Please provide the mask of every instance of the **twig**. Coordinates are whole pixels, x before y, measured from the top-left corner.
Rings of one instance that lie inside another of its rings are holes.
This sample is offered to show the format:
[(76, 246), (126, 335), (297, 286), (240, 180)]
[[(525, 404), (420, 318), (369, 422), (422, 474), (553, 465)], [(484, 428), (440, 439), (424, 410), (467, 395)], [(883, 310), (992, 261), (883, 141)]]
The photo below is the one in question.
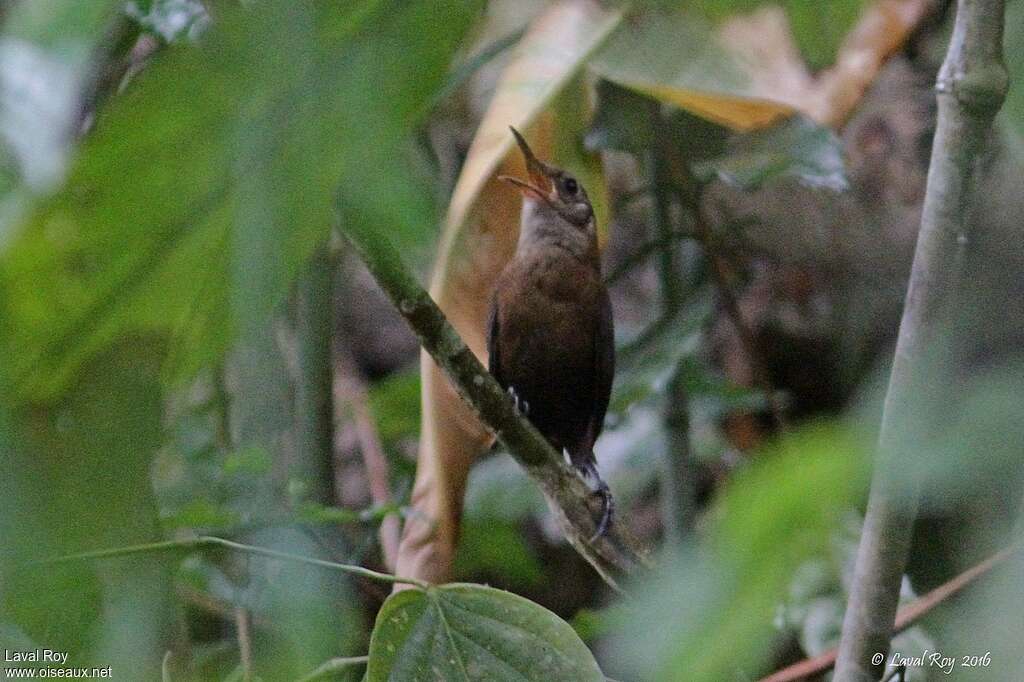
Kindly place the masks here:
[(335, 498), (333, 486), (333, 419), (331, 341), (332, 277), (333, 263), (326, 245), (321, 245), (314, 252), (297, 284), (294, 300), (294, 318), (296, 357), (296, 374), (294, 382), (294, 419), (295, 445), (289, 475), (308, 485), (309, 498), (324, 504), (331, 504)]
[(620, 279), (628, 272), (656, 252), (660, 252), (670, 244), (687, 239), (691, 239), (694, 236), (686, 232), (674, 231), (665, 238), (654, 239), (643, 244), (634, 251), (622, 259), (620, 263), (604, 277), (605, 285), (611, 285)]
[(684, 170), (684, 179), (688, 187), (682, 191), (692, 217), (695, 236), (703, 249), (709, 264), (710, 274), (727, 315), (737, 334), (751, 367), (754, 385), (764, 392), (770, 414), (777, 428), (784, 429), (786, 425), (784, 410), (777, 397), (771, 380), (767, 361), (752, 329), (745, 321), (737, 298), (729, 281), (728, 266), (717, 250), (712, 233), (701, 205), (700, 193), (692, 188), (695, 180)]
[(253, 678), (253, 665), (251, 635), (251, 624), (249, 610), (241, 606), (236, 606), (234, 612), (234, 618), (236, 626), (237, 636), (242, 674), (242, 679), (246, 682), (250, 682)]
[(363, 666), (368, 664), (369, 656), (358, 656), (356, 657), (334, 658), (327, 661), (319, 666), (306, 676), (300, 678), (298, 682), (312, 682), (322, 679), (335, 672), (344, 671), (356, 666)]
[(871, 663), (872, 655), (888, 652), (903, 571), (905, 567), (921, 491), (922, 471), (910, 471), (900, 453), (912, 444), (920, 415), (929, 392), (921, 389), (936, 359), (943, 325), (948, 320), (960, 273), (955, 266), (967, 237), (966, 217), (975, 167), (992, 120), (1001, 105), (1008, 87), (1008, 75), (1001, 56), (1005, 0), (959, 0), (954, 28), (947, 55), (937, 79), (938, 118), (917, 245), (882, 415), (874, 474), (844, 622), (835, 678), (836, 682), (856, 682), (880, 677), (882, 667)]
[[(667, 546), (679, 549), (693, 516), (695, 481), (689, 431), (689, 402), (680, 372), (680, 367), (676, 367), (666, 395), (663, 418), (665, 429), (663, 468), (659, 481), (664, 533)], [(678, 313), (684, 297), (681, 275), (677, 262), (677, 247), (671, 211), (673, 194), (667, 158), (664, 149), (670, 138), (666, 133), (660, 104), (652, 103), (649, 111), (654, 142), (648, 152), (648, 172), (655, 230), (661, 244), (659, 266), (659, 273), (662, 304), (661, 317), (667, 320)]]
[(614, 524), (607, 534), (590, 542), (596, 530), (595, 520), (601, 512), (601, 503), (583, 480), (546, 441), (527, 419), (518, 413), (507, 395), (462, 340), (433, 300), (406, 269), (392, 244), (362, 220), (343, 223), (340, 229), (354, 247), (377, 282), (419, 338), (424, 348), (445, 372), (457, 391), (541, 488), (568, 541), (598, 572), (607, 583), (617, 589), (616, 575), (630, 573), (649, 563), (637, 548), (637, 544), (622, 523)]
[[(341, 352), (337, 359), (338, 370), (335, 380), (336, 403), (347, 402), (351, 409), (360, 452), (364, 463), (370, 495), (375, 507), (386, 508), (392, 506), (389, 466), (373, 416), (370, 411), (366, 386), (348, 352)], [(381, 521), (379, 535), (385, 567), (390, 571), (394, 571), (400, 536), (400, 519), (394, 515), (387, 515)]]
[(213, 536), (198, 536), (194, 537), (99, 550), (94, 550), (35, 561), (24, 566), (47, 566), (74, 562), (115, 558), (155, 552), (188, 550), (206, 547), (222, 547), (249, 554), (310, 565), (343, 572), (378, 581), (390, 583), (408, 583), (424, 589), (430, 586), (425, 582), (414, 578), (406, 578), (379, 572), (359, 566), (345, 564), (288, 553), (268, 548), (244, 544)]
[[(1020, 551), (1023, 546), (1017, 546), (1003, 550), (970, 568), (899, 610), (895, 619), (894, 635), (903, 632), (921, 618), (946, 600), (958, 593), (1014, 554)], [(832, 669), (835, 664), (838, 653), (838, 646), (814, 657), (803, 660), (780, 670), (760, 680), (760, 682), (797, 682), (814, 675), (819, 675)]]

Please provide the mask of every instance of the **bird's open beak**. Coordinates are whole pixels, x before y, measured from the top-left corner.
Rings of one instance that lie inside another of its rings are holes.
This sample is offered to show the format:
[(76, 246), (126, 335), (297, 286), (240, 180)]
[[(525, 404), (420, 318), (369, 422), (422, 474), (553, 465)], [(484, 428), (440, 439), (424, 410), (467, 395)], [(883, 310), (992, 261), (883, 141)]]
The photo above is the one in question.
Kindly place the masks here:
[(547, 200), (555, 188), (548, 174), (545, 164), (537, 159), (520, 133), (514, 128), (509, 126), (524, 157), (530, 181), (528, 182), (515, 177), (502, 175), (498, 178), (516, 185), (526, 196), (533, 196), (538, 199)]

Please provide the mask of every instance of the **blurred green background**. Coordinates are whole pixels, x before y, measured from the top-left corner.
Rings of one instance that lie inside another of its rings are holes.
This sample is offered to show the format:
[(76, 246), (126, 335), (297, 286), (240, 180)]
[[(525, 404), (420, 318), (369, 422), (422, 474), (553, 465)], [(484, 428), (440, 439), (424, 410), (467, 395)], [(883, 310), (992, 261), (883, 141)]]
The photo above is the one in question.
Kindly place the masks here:
[[(326, 562), (386, 570), (379, 528), (408, 514), (421, 406), (417, 344), (334, 227), (358, 221), (397, 246), (420, 278), (430, 269), (445, 206), (497, 80), (533, 21), (555, 3), (420, 1), (22, 0), (0, 6), (0, 649), (67, 651), (68, 666), (110, 666), (116, 680), (300, 679), (333, 660), (315, 679), (362, 679), (369, 661), (368, 679), (412, 679), (446, 656), (424, 633), (486, 631), (495, 649), (475, 679), (534, 674), (530, 645), (502, 649), (518, 630), (554, 643), (583, 679), (752, 680), (836, 645), (864, 502), (880, 405), (916, 232), (934, 122), (932, 83), (948, 39), (953, 3), (936, 3), (876, 75), (849, 118), (831, 128), (798, 113), (747, 133), (657, 97), (654, 86), (755, 102), (756, 72), (730, 51), (729, 21), (763, 11), (788, 25), (789, 43), (773, 44), (812, 79), (832, 66), (870, 0), (605, 4), (626, 17), (578, 66), (589, 92), (572, 145), (601, 154), (612, 206), (605, 266), (616, 310), (619, 367), (608, 425), (597, 451), (629, 527), (654, 548), (659, 569), (618, 596), (560, 538), (538, 492), (507, 455), (489, 456), (471, 472), (455, 574), (460, 581), (499, 586), (547, 610), (488, 591), (417, 593), (384, 609), (414, 624), (399, 632), (375, 618), (392, 585), (294, 561), (191, 542), (204, 534)], [(1024, 262), (1018, 178), (1024, 158), (1024, 2), (1009, 2), (1005, 39), (1013, 86), (978, 172), (982, 188), (948, 353), (921, 387), (922, 408), (905, 453), (909, 471), (927, 471), (926, 494), (903, 593), (907, 603), (1017, 539), (1024, 443)], [(1021, 562), (1016, 558), (900, 635), (895, 650), (991, 655), (991, 666), (955, 671), (953, 679), (1024, 679)], [(179, 543), (125, 556), (46, 563), (39, 560), (166, 541)], [(367, 449), (385, 463), (387, 504), (373, 493)], [(910, 668), (907, 680), (949, 679), (934, 669)], [(429, 621), (444, 611), (470, 614), (453, 626)], [(734, 327), (737, 310), (751, 338)]]

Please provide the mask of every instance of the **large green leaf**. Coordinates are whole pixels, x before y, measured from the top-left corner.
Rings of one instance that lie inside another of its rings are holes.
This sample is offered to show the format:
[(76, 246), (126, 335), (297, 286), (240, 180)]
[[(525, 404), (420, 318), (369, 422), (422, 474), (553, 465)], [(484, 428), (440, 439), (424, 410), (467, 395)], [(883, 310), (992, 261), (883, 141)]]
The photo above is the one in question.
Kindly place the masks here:
[(696, 163), (692, 169), (697, 179), (705, 182), (716, 178), (742, 189), (755, 189), (769, 180), (792, 176), (807, 186), (841, 191), (847, 187), (841, 142), (832, 131), (801, 116), (794, 116), (770, 128), (741, 135), (730, 141), (729, 150), (723, 155)]
[(793, 111), (792, 106), (777, 98), (781, 93), (768, 91), (751, 77), (748, 69), (720, 41), (712, 25), (698, 11), (680, 10), (671, 12), (646, 12), (624, 23), (610, 38), (589, 63), (590, 68), (605, 79), (663, 102), (673, 104), (709, 120), (737, 129), (746, 130), (762, 127)]
[(548, 681), (604, 681), (604, 677), (590, 652), (571, 627), (548, 610), (526, 599), (498, 589), (472, 584), (451, 584), (427, 589), (409, 589), (392, 595), (380, 609), (371, 640), (366, 682), (427, 680)]
[(788, 434), (776, 447), (758, 457), (756, 463), (732, 478), (725, 493), (717, 502), (707, 544), (665, 561), (659, 578), (641, 587), (635, 602), (624, 607), (614, 645), (616, 669), (608, 671), (612, 676), (633, 679), (712, 681), (731, 679), (755, 679), (767, 660), (774, 631), (773, 618), (797, 567), (803, 561), (824, 551), (845, 510), (860, 498), (866, 487), (864, 442), (845, 427), (835, 424), (815, 426)]
[(828, 0), (824, 2), (809, 2), (805, 0), (698, 0), (696, 5), (714, 19), (726, 19), (739, 13), (751, 11), (766, 4), (781, 5), (786, 12), (795, 41), (812, 68), (826, 67), (833, 62), (839, 47), (849, 31), (856, 23), (868, 0)]
[(117, 4), (114, 0), (96, 0), (84, 3), (73, 0), (25, 0), (19, 3), (4, 3), (3, 34), (0, 38), (0, 247), (6, 239), (8, 223), (23, 209), (30, 193), (50, 189), (61, 179), (65, 170), (70, 143), (80, 112), (79, 98), (84, 84), (93, 77), (87, 64), (103, 34), (103, 28)]
[(173, 45), (100, 115), (95, 131), (84, 142), (64, 188), (38, 208), (17, 231), (16, 240), (3, 256), (0, 286), (8, 310), (1, 348), (14, 364), (15, 389), (23, 396), (46, 397), (58, 393), (83, 359), (131, 330), (171, 332), (175, 340), (167, 369), (185, 376), (219, 354), (234, 335), (254, 329), (279, 303), (311, 250), (328, 235), (336, 193), (346, 220), (370, 220), (399, 237), (430, 233), (436, 214), (429, 192), (410, 174), (406, 152), (411, 131), (442, 79), (477, 3), (368, 0), (356, 3), (307, 2), (254, 4), (246, 9), (227, 4), (198, 45)]

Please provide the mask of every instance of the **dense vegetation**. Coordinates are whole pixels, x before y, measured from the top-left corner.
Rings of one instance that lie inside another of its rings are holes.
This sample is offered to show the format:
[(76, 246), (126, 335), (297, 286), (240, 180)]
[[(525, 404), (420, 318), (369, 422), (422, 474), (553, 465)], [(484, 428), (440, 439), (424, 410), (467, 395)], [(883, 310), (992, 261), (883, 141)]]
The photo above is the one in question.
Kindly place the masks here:
[[(1002, 103), (998, 39), (980, 32), (963, 45), (969, 79), (943, 81), (939, 65), (958, 56), (953, 22), (1003, 5), (993, 0), (696, 0), (692, 2), (302, 0), (21, 0), (0, 5), (0, 635), (4, 666), (98, 667), (123, 680), (443, 679), (756, 680), (802, 660), (833, 652), (807, 674), (818, 680), (832, 664), (853, 584), (854, 606), (876, 617), (862, 556), (875, 546), (897, 569), (885, 593), (901, 606), (885, 668), (911, 679), (1024, 679), (1019, 503), (1024, 485), (1024, 247), (1020, 182), (1024, 153), (1024, 2), (1007, 2), (1003, 53), (1011, 85)], [(618, 372), (598, 459), (619, 504), (613, 534), (592, 544), (581, 488), (482, 379), (465, 389), (489, 423), (482, 425), (443, 371), (475, 371), (458, 338), (483, 360), (486, 301), (518, 235), (519, 196), (495, 176), (523, 173), (508, 127), (523, 129), (539, 156), (573, 172), (593, 198), (615, 314)], [(61, 664), (18, 657), (45, 649), (68, 654)], [(459, 335), (435, 319), (419, 281)], [(927, 271), (920, 252), (943, 255)], [(920, 247), (934, 233), (945, 251)]]

